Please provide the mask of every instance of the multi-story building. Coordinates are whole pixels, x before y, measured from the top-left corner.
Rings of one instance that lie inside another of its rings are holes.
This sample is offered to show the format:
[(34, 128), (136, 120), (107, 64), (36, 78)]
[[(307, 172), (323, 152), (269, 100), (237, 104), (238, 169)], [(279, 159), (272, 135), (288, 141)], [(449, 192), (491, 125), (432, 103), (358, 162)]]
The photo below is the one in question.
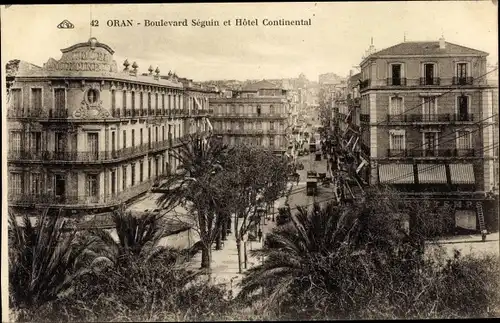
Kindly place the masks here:
[(287, 135), (292, 132), (288, 123), (289, 117), (289, 104), (286, 91), (280, 87), (267, 81), (262, 81), (245, 86), (239, 91), (232, 91), (231, 97), (226, 97), (210, 98), (210, 107), (213, 111), (212, 121), (214, 133), (222, 137), (224, 142), (231, 145), (242, 143), (267, 147), (274, 150), (277, 154), (285, 152), (288, 145), (287, 140)]
[(50, 206), (69, 210), (73, 213), (105, 210), (131, 200), (149, 189), (154, 179), (176, 169), (177, 161), (173, 159), (170, 151), (180, 145), (180, 139), (193, 132), (207, 130), (208, 98), (214, 94), (209, 91), (192, 87), (189, 80), (180, 80), (172, 73), (162, 77), (158, 68), (149, 67), (149, 74), (140, 74), (136, 63), (123, 62), (123, 69), (119, 70), (110, 47), (92, 38), (88, 41), (63, 49), (60, 61), (50, 58), (43, 67), (23, 62), (15, 61), (9, 65), (10, 72), (7, 76), (8, 99), (7, 120), (9, 141), (8, 162), (8, 201), (10, 208), (27, 210)]
[(496, 226), (496, 210), (491, 208), (497, 204), (489, 199), (494, 187), (498, 185), (498, 90), (487, 82), (487, 53), (448, 42), (442, 38), (438, 41), (416, 42), (404, 42), (380, 51), (372, 53), (362, 60), (360, 89), (361, 99), (361, 147), (369, 158), (371, 171), (366, 180), (373, 185), (392, 185), (406, 198), (424, 198), (436, 204), (450, 205), (455, 215), (451, 222), (457, 227), (475, 230), (480, 228), (480, 217), (475, 216), (485, 209), (486, 223), (490, 230)]

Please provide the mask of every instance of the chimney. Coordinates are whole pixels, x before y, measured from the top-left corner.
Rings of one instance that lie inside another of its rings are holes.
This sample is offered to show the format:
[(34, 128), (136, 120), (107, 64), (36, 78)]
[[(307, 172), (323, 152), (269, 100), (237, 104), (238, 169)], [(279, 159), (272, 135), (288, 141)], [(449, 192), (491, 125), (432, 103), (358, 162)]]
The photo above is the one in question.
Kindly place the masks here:
[(440, 49), (445, 49), (445, 40), (443, 35), (439, 40), (439, 45)]

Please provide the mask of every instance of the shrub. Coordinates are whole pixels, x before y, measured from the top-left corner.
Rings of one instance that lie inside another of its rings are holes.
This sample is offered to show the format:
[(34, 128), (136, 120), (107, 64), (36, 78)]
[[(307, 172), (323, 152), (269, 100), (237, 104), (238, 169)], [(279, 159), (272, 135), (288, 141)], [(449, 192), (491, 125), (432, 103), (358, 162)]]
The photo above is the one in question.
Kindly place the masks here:
[(211, 319), (225, 313), (228, 309), (228, 301), (224, 298), (226, 291), (222, 288), (210, 285), (195, 274), (182, 268), (178, 268), (171, 265), (165, 265), (162, 260), (154, 258), (147, 262), (129, 262), (119, 267), (108, 267), (99, 272), (88, 274), (77, 281), (71, 293), (47, 304), (39, 310), (24, 314), (22, 319), (39, 322), (78, 321), (167, 321), (204, 320)]

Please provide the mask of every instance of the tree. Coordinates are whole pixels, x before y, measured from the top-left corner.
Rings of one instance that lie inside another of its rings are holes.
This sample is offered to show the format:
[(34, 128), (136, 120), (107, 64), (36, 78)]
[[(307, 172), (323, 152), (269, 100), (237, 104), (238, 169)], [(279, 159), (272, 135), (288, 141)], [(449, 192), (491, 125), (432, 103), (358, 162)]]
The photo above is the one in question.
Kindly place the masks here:
[[(225, 182), (228, 188), (228, 207), (231, 213), (235, 213), (234, 230), (238, 252), (239, 266), (239, 272), (242, 273), (241, 256), (241, 244), (244, 236), (248, 234), (250, 229), (259, 224), (261, 220), (258, 213), (259, 207), (275, 201), (286, 188), (287, 178), (287, 162), (283, 157), (275, 155), (270, 151), (258, 147), (254, 147), (243, 145), (238, 145), (228, 157), (228, 163), (225, 174)], [(246, 258), (246, 242), (243, 242), (244, 253)]]
[(169, 260), (174, 260), (179, 255), (169, 248), (159, 246), (160, 240), (169, 235), (167, 228), (161, 221), (164, 214), (151, 212), (139, 214), (134, 214), (130, 211), (126, 211), (123, 205), (117, 210), (113, 211), (112, 216), (117, 237), (117, 242), (109, 231), (97, 228), (90, 229), (88, 237), (90, 241), (88, 249), (94, 253), (100, 259), (109, 263), (116, 267), (131, 261), (146, 261), (151, 258), (157, 256), (171, 256)]
[(180, 204), (185, 206), (189, 209), (191, 217), (199, 234), (202, 247), (202, 268), (210, 268), (211, 258), (211, 246), (221, 230), (223, 220), (226, 201), (220, 197), (225, 194), (220, 184), (225, 181), (221, 175), (226, 165), (226, 158), (230, 150), (218, 140), (211, 136), (205, 138), (197, 133), (189, 136), (187, 140), (182, 141), (178, 151), (172, 150), (171, 154), (179, 161), (179, 172), (169, 175), (160, 188), (153, 191), (163, 193), (156, 202), (160, 207), (168, 209)]
[[(338, 206), (331, 203), (322, 208), (317, 203), (309, 213), (307, 209), (299, 207), (297, 214), (292, 214), (290, 222), (273, 230), (267, 237), (263, 249), (253, 253), (264, 258), (263, 262), (249, 270), (242, 283), (242, 290), (239, 297), (246, 298), (254, 296), (266, 298), (266, 305), (287, 311), (297, 308), (309, 309), (317, 315), (318, 311), (334, 312), (342, 318), (361, 313), (376, 295), (390, 295), (390, 289), (396, 284), (401, 292), (410, 285), (420, 289), (412, 281), (426, 281), (420, 276), (426, 262), (421, 247), (423, 232), (408, 233), (403, 224), (401, 200), (386, 192), (382, 194), (372, 194), (370, 191), (365, 200), (351, 206)], [(390, 301), (397, 305), (401, 300), (396, 296), (390, 296)], [(404, 304), (411, 304), (413, 299), (407, 298)], [(425, 214), (423, 208), (416, 213)]]
[(24, 214), (19, 224), (14, 213), (9, 212), (9, 280), (11, 305), (18, 308), (29, 307), (37, 307), (49, 301), (56, 299), (60, 294), (69, 290), (76, 278), (90, 271), (93, 267), (96, 256), (90, 255), (87, 251), (90, 241), (83, 243), (76, 231), (68, 226), (68, 222), (61, 215), (61, 211), (47, 208), (42, 213), (33, 226), (28, 215)]

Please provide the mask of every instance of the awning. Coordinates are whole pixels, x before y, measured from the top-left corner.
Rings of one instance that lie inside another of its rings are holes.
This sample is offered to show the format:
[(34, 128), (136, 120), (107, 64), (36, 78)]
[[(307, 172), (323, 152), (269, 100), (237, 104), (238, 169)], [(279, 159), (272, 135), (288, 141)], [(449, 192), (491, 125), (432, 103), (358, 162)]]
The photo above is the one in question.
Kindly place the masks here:
[(445, 164), (418, 164), (418, 178), (420, 184), (446, 184), (447, 182)]
[(209, 119), (207, 118), (205, 118), (207, 126), (208, 126), (209, 131), (213, 131), (213, 127)]
[(451, 164), (449, 165), (450, 171), (451, 183), (454, 184), (475, 184), (475, 180), (473, 166), (472, 164)]
[(379, 165), (379, 184), (414, 184), (414, 173), (412, 164), (386, 164), (384, 165)]

